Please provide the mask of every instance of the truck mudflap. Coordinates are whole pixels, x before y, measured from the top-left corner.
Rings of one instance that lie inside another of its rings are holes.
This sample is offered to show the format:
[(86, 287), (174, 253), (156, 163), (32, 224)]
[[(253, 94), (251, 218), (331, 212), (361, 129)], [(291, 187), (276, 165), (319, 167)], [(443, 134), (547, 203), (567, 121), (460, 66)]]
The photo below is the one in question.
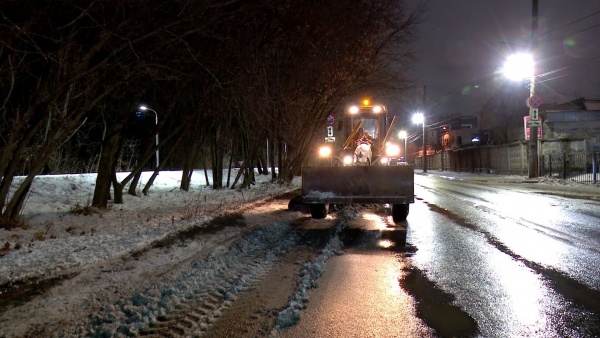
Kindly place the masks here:
[(406, 204), (414, 202), (414, 167), (409, 165), (401, 165), (397, 166), (348, 166), (326, 167), (303, 167), (302, 172), (302, 202), (308, 204), (317, 204), (328, 203), (339, 204), (362, 203), (373, 203)]

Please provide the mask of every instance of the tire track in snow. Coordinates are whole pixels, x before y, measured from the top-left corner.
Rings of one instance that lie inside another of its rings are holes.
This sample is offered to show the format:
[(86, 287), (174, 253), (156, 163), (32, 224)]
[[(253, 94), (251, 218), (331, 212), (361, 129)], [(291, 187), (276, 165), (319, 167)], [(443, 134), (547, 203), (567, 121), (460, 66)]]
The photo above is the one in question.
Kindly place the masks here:
[(289, 223), (284, 222), (261, 227), (246, 234), (228, 247), (217, 250), (204, 259), (190, 260), (189, 265), (168, 283), (155, 284), (150, 288), (114, 305), (105, 306), (98, 314), (89, 319), (88, 324), (64, 336), (92, 335), (97, 336), (180, 336), (201, 335), (235, 299), (237, 294), (251, 289), (268, 267), (278, 260), (283, 254), (297, 245), (301, 238)]

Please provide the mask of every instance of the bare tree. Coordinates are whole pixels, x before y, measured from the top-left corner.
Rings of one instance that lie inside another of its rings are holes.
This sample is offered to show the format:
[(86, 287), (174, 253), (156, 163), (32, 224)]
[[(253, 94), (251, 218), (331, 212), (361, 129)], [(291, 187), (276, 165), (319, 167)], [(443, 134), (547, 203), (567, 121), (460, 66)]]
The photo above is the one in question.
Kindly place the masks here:
[(491, 131), (493, 136), (493, 142), (496, 144), (502, 144), (514, 141), (509, 132), (511, 130), (518, 129), (518, 127), (523, 125), (523, 117), (528, 114), (525, 104), (527, 92), (515, 86), (507, 86), (499, 89), (493, 97), (486, 103), (478, 114), (479, 125), (480, 129), (486, 129)]
[[(34, 177), (39, 173), (46, 163), (50, 154), (71, 137), (85, 122), (89, 113), (119, 85), (107, 86), (99, 81), (94, 81), (94, 75), (103, 70), (108, 60), (99, 53), (108, 40), (102, 36), (91, 43), (86, 38), (97, 33), (95, 25), (83, 14), (92, 10), (94, 3), (89, 3), (85, 8), (51, 1), (32, 12), (28, 4), (20, 2), (9, 2), (2, 6), (2, 28), (6, 33), (0, 42), (0, 71), (9, 75), (7, 80), (1, 80), (0, 84), (5, 94), (1, 108), (2, 120), (0, 127), (2, 134), (7, 136), (2, 144), (0, 169), (3, 173), (0, 185), (0, 205), (4, 217), (11, 219), (18, 217)], [(25, 160), (24, 154), (33, 154), (25, 179), (7, 201), (8, 191), (19, 164)]]
[[(182, 189), (188, 189), (192, 171), (200, 159), (209, 159), (213, 174), (213, 188), (222, 188), (225, 159), (239, 149), (243, 166), (231, 187), (249, 188), (252, 183), (254, 168), (257, 164), (266, 171), (266, 139), (272, 147), (269, 152), (272, 173), (281, 182), (289, 181), (297, 174), (311, 150), (311, 140), (321, 129), (326, 116), (337, 110), (346, 98), (367, 90), (389, 95), (405, 88), (407, 81), (402, 75), (409, 64), (412, 33), (418, 14), (409, 12), (396, 0), (289, 1), (271, 0), (256, 2), (233, 0), (183, 2), (178, 0), (102, 1), (67, 1), (34, 2), (35, 9), (25, 2), (6, 2), (0, 10), (3, 34), (0, 38), (1, 97), (0, 102), (0, 173), (0, 207), (4, 216), (12, 218), (18, 215), (36, 174), (40, 172), (52, 154), (73, 137), (97, 128), (98, 121), (102, 121), (102, 134), (92, 141), (101, 144), (96, 185), (92, 205), (106, 208), (113, 186), (116, 204), (121, 201), (123, 187), (137, 177), (156, 149), (149, 147), (136, 155), (140, 159), (130, 175), (120, 182), (116, 180), (117, 162), (126, 124), (138, 100), (150, 99), (161, 113), (159, 149), (166, 155), (152, 177), (164, 166), (185, 167)], [(23, 183), (9, 199), (8, 193), (14, 177), (19, 172), (28, 174)], [(152, 179), (143, 190), (148, 192)]]

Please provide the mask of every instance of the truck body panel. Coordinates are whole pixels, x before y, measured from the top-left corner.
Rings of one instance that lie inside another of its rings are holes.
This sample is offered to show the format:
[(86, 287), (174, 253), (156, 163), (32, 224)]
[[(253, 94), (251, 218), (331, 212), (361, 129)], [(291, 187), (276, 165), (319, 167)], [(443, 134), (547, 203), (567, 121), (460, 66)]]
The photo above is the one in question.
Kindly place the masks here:
[(340, 204), (361, 203), (373, 203), (406, 204), (414, 202), (414, 170), (412, 165), (378, 166), (348, 166), (326, 167), (305, 167), (302, 171), (302, 201), (307, 204), (326, 203)]

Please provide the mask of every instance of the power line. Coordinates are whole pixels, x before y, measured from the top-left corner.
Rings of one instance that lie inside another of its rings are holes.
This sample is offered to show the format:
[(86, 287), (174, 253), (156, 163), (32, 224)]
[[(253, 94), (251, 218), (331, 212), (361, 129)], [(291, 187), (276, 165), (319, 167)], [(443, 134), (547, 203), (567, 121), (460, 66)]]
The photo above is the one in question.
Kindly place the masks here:
[[(569, 66), (564, 67), (538, 75), (540, 78), (545, 77), (558, 72), (567, 70), (574, 67), (571, 65)], [(554, 77), (541, 80), (538, 80), (539, 83), (551, 81), (556, 79), (575, 74), (572, 72), (569, 73), (560, 75)], [(596, 59), (600, 58), (600, 54), (584, 59), (578, 61), (577, 63), (580, 65)]]
[(573, 66), (567, 66), (552, 70), (544, 73), (538, 74), (534, 77), (538, 78), (542, 78), (553, 74), (561, 71), (566, 70), (572, 67)]
[(595, 15), (600, 14), (600, 10), (586, 16), (568, 23), (553, 29), (543, 33), (539, 36), (544, 36), (552, 33), (558, 30), (569, 26), (576, 23), (584, 20)]
[(547, 42), (561, 39), (589, 30), (599, 27), (600, 27), (600, 24), (599, 24), (589, 27), (573, 32), (557, 37), (550, 39), (544, 40), (544, 42)]
[(542, 80), (537, 81), (537, 83), (542, 83), (554, 80), (568, 76), (572, 75), (574, 73), (567, 73), (569, 74), (564, 74), (556, 76), (555, 77)]

